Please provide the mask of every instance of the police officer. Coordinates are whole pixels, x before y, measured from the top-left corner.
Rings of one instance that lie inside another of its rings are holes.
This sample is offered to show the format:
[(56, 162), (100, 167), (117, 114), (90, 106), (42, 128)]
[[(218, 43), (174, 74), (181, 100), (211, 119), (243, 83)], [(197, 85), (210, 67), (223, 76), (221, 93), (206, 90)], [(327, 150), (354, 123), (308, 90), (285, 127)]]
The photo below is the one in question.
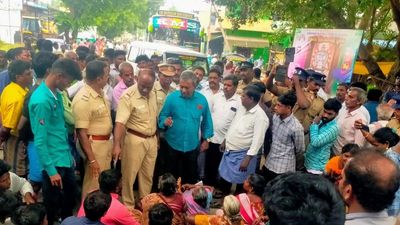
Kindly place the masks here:
[(326, 76), (318, 72), (310, 70), (306, 70), (309, 75), (307, 81), (306, 88), (302, 88), (299, 76), (296, 74), (293, 75), (293, 79), (296, 95), (298, 99), (293, 111), (294, 116), (300, 121), (303, 126), (306, 135), (309, 131), (309, 127), (312, 123), (314, 118), (319, 115), (323, 110), (324, 100), (317, 95), (318, 92), (321, 87), (325, 86), (325, 80)]
[[(155, 80), (155, 74), (153, 70), (140, 68), (137, 83), (126, 90), (121, 97), (118, 105), (116, 119), (114, 134), (115, 137), (113, 151), (113, 156), (114, 160), (121, 159), (122, 185), (122, 199), (125, 205), (129, 208), (134, 208), (135, 203), (135, 199), (133, 191), (133, 185), (137, 175), (138, 177), (139, 191), (140, 199), (150, 193), (152, 184), (153, 173), (157, 155), (157, 139), (156, 135), (157, 125), (157, 102), (153, 87)], [(126, 135), (124, 139), (122, 138), (126, 129)]]
[(166, 97), (167, 95), (175, 90), (175, 88), (171, 87), (172, 80), (173, 78), (176, 74), (176, 70), (174, 66), (170, 64), (159, 64), (158, 66), (159, 74), (158, 72), (159, 78), (159, 80), (154, 83), (154, 90), (157, 99), (158, 113), (160, 112), (163, 105)]
[(88, 193), (99, 188), (98, 181), (98, 177), (101, 172), (110, 168), (112, 156), (112, 141), (110, 137), (112, 130), (112, 125), (109, 102), (105, 98), (103, 88), (107, 83), (109, 77), (107, 65), (105, 62), (96, 60), (89, 63), (86, 68), (86, 83), (83, 88), (79, 90), (72, 102), (72, 109), (75, 120), (75, 126), (80, 144), (86, 156), (84, 181), (83, 179), (82, 195), (84, 196)]
[(240, 74), (241, 80), (239, 81), (236, 93), (237, 93), (240, 97), (243, 92), (244, 88), (248, 86), (249, 84), (253, 82), (257, 82), (258, 80), (254, 78), (254, 74), (253, 70), (254, 64), (250, 62), (244, 61), (246, 62), (242, 62), (240, 66)]

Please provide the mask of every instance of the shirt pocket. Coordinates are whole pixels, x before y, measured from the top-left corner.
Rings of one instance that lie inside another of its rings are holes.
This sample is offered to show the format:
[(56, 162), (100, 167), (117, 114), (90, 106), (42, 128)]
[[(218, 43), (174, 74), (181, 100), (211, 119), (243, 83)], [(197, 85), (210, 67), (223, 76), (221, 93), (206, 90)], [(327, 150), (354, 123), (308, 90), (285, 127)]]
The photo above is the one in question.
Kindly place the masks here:
[(108, 115), (108, 110), (105, 104), (101, 104), (97, 106), (93, 112), (94, 116), (98, 118), (105, 117)]

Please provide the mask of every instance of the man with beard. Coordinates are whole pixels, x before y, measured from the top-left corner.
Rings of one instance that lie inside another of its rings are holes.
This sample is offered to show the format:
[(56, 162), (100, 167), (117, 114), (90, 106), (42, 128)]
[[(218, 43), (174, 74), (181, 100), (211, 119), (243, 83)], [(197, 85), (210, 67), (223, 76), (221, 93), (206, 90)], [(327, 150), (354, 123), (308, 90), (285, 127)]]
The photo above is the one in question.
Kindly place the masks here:
[(297, 98), (297, 103), (293, 109), (293, 114), (301, 123), (303, 125), (304, 131), (306, 134), (309, 132), (309, 128), (314, 118), (318, 116), (322, 112), (323, 108), (324, 100), (320, 97), (317, 94), (321, 87), (325, 86), (325, 75), (311, 70), (306, 71), (311, 75), (307, 79), (307, 88), (302, 88), (300, 81), (299, 75), (293, 75), (293, 80), (296, 94)]
[(237, 89), (237, 94), (240, 95), (243, 93), (244, 88), (248, 86), (251, 82), (257, 82), (258, 80), (254, 78), (254, 74), (253, 69), (254, 66), (253, 63), (247, 62), (242, 62), (240, 66), (240, 78), (243, 80), (240, 80)]
[(341, 104), (337, 99), (332, 98), (327, 100), (324, 105), (324, 110), (321, 118), (317, 116), (310, 127), (310, 142), (308, 146), (307, 150), (305, 154), (305, 167), (309, 173), (318, 174), (322, 174), (324, 170), (326, 164), (329, 159), (331, 146), (334, 144), (339, 133), (339, 128), (335, 119), (338, 113), (341, 108)]

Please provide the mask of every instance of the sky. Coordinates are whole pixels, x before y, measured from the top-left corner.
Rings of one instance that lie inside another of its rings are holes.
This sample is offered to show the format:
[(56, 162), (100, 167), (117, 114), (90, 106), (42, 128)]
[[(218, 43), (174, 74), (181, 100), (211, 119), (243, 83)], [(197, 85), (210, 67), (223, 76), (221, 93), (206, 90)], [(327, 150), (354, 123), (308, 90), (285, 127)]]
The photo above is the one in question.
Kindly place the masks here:
[(205, 10), (209, 9), (210, 5), (203, 0), (164, 0), (164, 4), (161, 8), (161, 9), (167, 10), (172, 8), (173, 7), (177, 10), (183, 12), (192, 13), (194, 9), (195, 10), (197, 11), (201, 10)]

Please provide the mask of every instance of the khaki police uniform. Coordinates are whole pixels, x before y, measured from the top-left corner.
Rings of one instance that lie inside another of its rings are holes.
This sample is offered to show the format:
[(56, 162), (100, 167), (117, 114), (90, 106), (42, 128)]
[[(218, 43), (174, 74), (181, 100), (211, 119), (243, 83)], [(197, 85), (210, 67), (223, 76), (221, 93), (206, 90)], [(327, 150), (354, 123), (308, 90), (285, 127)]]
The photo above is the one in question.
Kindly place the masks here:
[(324, 108), (324, 103), (325, 101), (320, 97), (304, 89), (304, 93), (308, 101), (311, 103), (309, 107), (305, 109), (300, 108), (297, 102), (293, 109), (293, 113), (294, 115), (299, 121), (302, 125), (306, 134), (308, 134), (310, 125), (311, 125), (315, 117), (319, 116), (322, 112)]
[[(110, 137), (112, 132), (112, 124), (110, 110), (110, 106), (103, 94), (99, 94), (93, 89), (89, 85), (85, 84), (85, 86), (77, 93), (72, 102), (72, 109), (75, 120), (75, 128), (83, 128), (88, 130), (88, 136), (95, 159), (100, 167), (100, 172), (104, 170), (110, 169), (112, 158), (112, 152), (113, 144)], [(98, 177), (93, 177), (91, 171), (88, 160), (85, 161), (85, 173), (83, 182), (82, 193), (84, 195), (99, 188)]]
[(259, 82), (260, 82), (260, 81), (254, 78), (247, 84), (246, 84), (242, 81), (244, 80), (240, 80), (238, 83), (237, 89), (236, 91), (236, 95), (237, 93), (240, 97), (242, 95), (244, 90), (250, 83)]
[(172, 92), (176, 89), (170, 86), (168, 90), (167, 91), (163, 89), (159, 81), (157, 81), (154, 83), (154, 87), (153, 89), (156, 96), (157, 102), (157, 106), (158, 110), (157, 115), (159, 114), (162, 108), (165, 101), (167, 95)]
[(137, 175), (138, 177), (140, 199), (151, 192), (152, 183), (154, 168), (157, 156), (157, 139), (156, 135), (157, 125), (157, 103), (154, 91), (151, 91), (148, 97), (143, 97), (138, 91), (137, 83), (126, 90), (121, 97), (117, 110), (116, 121), (125, 125), (127, 131), (122, 149), (121, 158), (122, 186), (122, 200), (127, 207), (133, 208), (135, 204), (135, 200), (133, 190), (133, 185)]

